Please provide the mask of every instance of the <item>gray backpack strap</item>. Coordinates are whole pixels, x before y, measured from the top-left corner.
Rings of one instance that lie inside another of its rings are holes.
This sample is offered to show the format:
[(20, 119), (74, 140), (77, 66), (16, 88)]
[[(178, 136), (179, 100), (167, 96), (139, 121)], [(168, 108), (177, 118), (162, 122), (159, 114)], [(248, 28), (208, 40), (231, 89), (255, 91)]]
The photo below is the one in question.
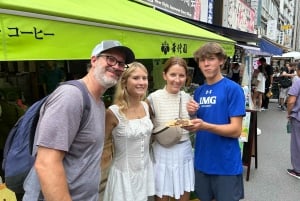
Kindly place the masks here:
[(81, 120), (79, 130), (80, 130), (86, 125), (88, 117), (89, 117), (89, 113), (91, 109), (91, 104), (90, 99), (88, 94), (88, 90), (84, 83), (82, 81), (78, 80), (72, 80), (61, 83), (62, 84), (67, 84), (75, 86), (80, 89), (81, 93), (82, 91), (83, 99), (84, 109), (83, 114), (83, 118)]

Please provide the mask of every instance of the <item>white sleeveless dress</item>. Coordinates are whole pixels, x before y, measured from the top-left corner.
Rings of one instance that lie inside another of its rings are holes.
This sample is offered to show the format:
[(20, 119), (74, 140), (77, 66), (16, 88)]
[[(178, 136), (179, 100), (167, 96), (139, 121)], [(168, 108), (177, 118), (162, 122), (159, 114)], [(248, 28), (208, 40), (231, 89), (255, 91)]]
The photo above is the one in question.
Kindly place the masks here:
[(104, 201), (148, 201), (148, 196), (152, 196), (155, 192), (154, 181), (153, 165), (151, 160), (149, 151), (150, 139), (153, 127), (149, 114), (148, 106), (144, 101), (142, 103), (146, 112), (146, 116), (142, 118), (129, 120), (120, 114), (118, 105), (113, 105), (108, 108), (115, 114), (120, 123), (113, 129), (112, 133), (114, 144), (114, 155), (108, 178), (104, 195)]

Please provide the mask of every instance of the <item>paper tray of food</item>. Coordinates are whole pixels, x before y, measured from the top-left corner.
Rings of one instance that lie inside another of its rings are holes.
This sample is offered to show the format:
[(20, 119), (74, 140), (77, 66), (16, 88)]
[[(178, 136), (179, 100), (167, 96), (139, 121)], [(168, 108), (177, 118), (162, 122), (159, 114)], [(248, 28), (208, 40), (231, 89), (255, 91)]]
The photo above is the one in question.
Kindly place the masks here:
[(174, 119), (176, 120), (172, 120), (168, 122), (167, 122), (166, 126), (171, 127), (177, 127), (175, 126), (182, 127), (189, 126), (193, 125), (190, 120), (191, 119)]

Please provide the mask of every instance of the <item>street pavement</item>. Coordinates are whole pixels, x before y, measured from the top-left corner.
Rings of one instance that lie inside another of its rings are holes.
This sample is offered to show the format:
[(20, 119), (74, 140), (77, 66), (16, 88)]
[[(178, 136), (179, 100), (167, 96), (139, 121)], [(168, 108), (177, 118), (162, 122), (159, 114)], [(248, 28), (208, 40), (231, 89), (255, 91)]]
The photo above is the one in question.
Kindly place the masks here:
[[(287, 174), (286, 169), (291, 168), (290, 157), (290, 134), (287, 134), (286, 129), (286, 121), (287, 123), (286, 113), (277, 108), (277, 100), (273, 100), (269, 106), (269, 110), (258, 112), (258, 127), (262, 133), (257, 137), (258, 149), (257, 160), (258, 158), (257, 169), (255, 169), (255, 164), (254, 157), (252, 157), (249, 181), (244, 180), (245, 198), (243, 201), (300, 201), (300, 180), (297, 179)], [(244, 178), (246, 178), (246, 167), (244, 173)]]

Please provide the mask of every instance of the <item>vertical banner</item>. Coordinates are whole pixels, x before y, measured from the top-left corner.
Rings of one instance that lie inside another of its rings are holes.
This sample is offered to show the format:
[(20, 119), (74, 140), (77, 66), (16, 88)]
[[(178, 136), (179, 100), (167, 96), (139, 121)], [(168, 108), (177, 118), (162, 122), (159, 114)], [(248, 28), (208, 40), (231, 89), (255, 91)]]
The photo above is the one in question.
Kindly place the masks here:
[(250, 56), (245, 56), (245, 64), (243, 72), (243, 76), (241, 85), (244, 91), (246, 101), (245, 105), (246, 104), (247, 109), (251, 109), (250, 110), (254, 109), (253, 102), (252, 103), (251, 86), (252, 68), (252, 57)]
[(266, 36), (270, 39), (276, 41), (277, 39), (277, 20), (268, 20), (267, 25), (267, 32)]
[(248, 142), (249, 131), (250, 123), (251, 112), (246, 112), (246, 114), (243, 118), (242, 127), (242, 132), (240, 138), (239, 136), (239, 141), (242, 142)]
[(250, 124), (251, 112), (246, 112), (246, 114), (243, 118), (242, 127), (242, 132), (240, 137), (239, 138), (239, 143), (241, 151), (241, 158), (243, 155), (243, 151), (244, 143), (247, 142), (248, 142), (248, 138), (249, 134)]
[(214, 0), (208, 0), (208, 10), (207, 19), (207, 23), (212, 24), (213, 24), (213, 6)]

